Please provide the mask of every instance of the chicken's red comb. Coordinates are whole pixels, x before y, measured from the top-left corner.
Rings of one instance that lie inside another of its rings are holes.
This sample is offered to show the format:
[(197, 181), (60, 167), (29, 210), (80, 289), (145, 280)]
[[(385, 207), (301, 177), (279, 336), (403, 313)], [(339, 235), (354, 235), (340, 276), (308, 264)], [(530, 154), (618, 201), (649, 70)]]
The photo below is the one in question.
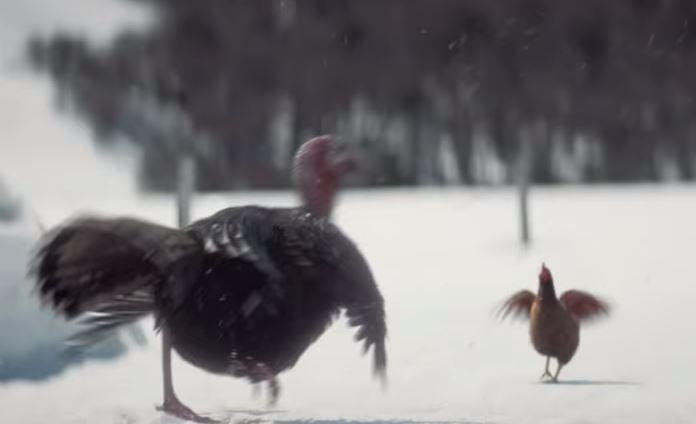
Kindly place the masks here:
[(539, 276), (539, 281), (542, 283), (548, 283), (552, 281), (551, 271), (547, 268), (544, 262), (542, 262), (541, 269)]

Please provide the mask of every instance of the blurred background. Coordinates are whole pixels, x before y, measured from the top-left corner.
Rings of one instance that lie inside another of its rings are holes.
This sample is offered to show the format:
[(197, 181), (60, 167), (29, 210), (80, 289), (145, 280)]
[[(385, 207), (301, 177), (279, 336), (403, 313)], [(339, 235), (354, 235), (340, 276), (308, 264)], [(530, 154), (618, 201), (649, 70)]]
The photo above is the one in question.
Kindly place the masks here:
[(200, 1), (132, 1), (152, 14), (152, 23), (144, 29), (124, 30), (107, 43), (93, 46), (84, 36), (63, 32), (30, 38), (25, 55), (33, 68), (50, 77), (56, 88), (56, 106), (88, 123), (98, 144), (105, 147), (127, 142), (139, 155), (136, 178), (144, 190), (172, 190), (174, 168), (167, 166), (180, 144), (189, 145), (196, 157), (199, 190), (288, 187), (288, 160), (302, 140), (319, 133), (336, 133), (359, 145), (372, 166), (364, 167), (354, 183), (364, 186), (448, 184), (506, 184), (515, 180), (515, 165), (526, 143), (534, 160), (530, 178), (540, 183), (691, 180), (696, 173), (696, 158), (693, 93), (696, 88), (696, 4), (672, 0), (574, 1), (394, 1), (381, 2), (324, 0)]
[[(0, 0), (0, 203), (0, 304), (0, 364), (0, 382), (53, 377), (87, 358), (115, 358), (146, 342), (139, 327), (82, 356), (54, 354), (74, 327), (54, 320), (40, 308), (24, 278), (27, 253), (43, 230), (76, 213), (131, 214), (175, 225), (175, 194), (182, 157), (194, 162), (195, 217), (232, 203), (293, 204), (291, 165), (295, 150), (304, 140), (322, 133), (337, 134), (357, 152), (361, 166), (351, 178), (337, 219), (370, 253), (370, 233), (381, 231), (399, 237), (416, 222), (414, 241), (422, 257), (458, 261), (469, 252), (473, 268), (467, 270), (470, 280), (497, 279), (509, 285), (500, 290), (482, 288), (481, 313), (511, 287), (532, 286), (539, 259), (555, 258), (581, 284), (598, 277), (600, 290), (616, 295), (624, 284), (613, 253), (621, 252), (625, 261), (674, 259), (672, 280), (686, 281), (687, 246), (696, 240), (689, 217), (696, 207), (692, 182), (696, 174), (696, 2), (689, 0), (378, 0), (22, 0)], [(380, 253), (400, 247), (375, 244), (375, 272), (389, 280), (389, 266), (379, 262)], [(426, 231), (438, 228), (457, 240), (438, 251), (438, 239)], [(393, 304), (396, 315), (413, 300), (398, 298), (403, 286), (394, 287)], [(386, 221), (407, 210), (411, 221), (390, 230)], [(669, 422), (693, 419), (696, 409), (693, 405)], [(441, 281), (460, 278), (461, 269), (436, 274)], [(653, 282), (650, 272), (634, 272), (632, 281)], [(628, 218), (648, 204), (657, 207), (632, 220)], [(510, 267), (503, 275), (489, 275), (501, 263)], [(619, 371), (618, 379), (642, 379)], [(686, 285), (679, 294), (694, 295)], [(615, 290), (599, 283), (616, 282)]]

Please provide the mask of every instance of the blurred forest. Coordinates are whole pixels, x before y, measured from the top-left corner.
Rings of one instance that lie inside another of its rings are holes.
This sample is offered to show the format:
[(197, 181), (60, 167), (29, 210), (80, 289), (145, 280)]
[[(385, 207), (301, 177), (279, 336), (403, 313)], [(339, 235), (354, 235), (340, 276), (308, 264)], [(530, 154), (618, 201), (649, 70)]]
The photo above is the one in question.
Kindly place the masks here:
[(527, 169), (536, 183), (691, 180), (696, 176), (696, 1), (686, 0), (125, 0), (152, 4), (159, 18), (147, 32), (123, 33), (109, 47), (95, 48), (84, 40), (65, 34), (31, 40), (27, 50), (33, 64), (56, 80), (58, 106), (84, 117), (94, 130), (96, 143), (107, 144), (127, 140), (143, 150), (139, 179), (146, 190), (171, 190), (175, 183), (175, 156), (182, 147), (195, 155), (199, 190), (288, 187), (291, 155), (303, 139), (322, 133), (336, 133), (354, 145), (368, 164), (351, 183), (362, 185), (507, 184), (515, 181), (520, 169)]

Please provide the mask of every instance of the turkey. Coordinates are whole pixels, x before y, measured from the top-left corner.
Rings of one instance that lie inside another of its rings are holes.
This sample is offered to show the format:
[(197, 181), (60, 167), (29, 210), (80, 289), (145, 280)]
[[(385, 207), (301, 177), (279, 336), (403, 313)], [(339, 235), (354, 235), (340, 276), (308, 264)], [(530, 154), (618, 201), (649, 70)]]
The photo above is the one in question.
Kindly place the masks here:
[(357, 327), (356, 340), (362, 341), (365, 353), (372, 348), (374, 375), (384, 379), (387, 362), (385, 340), (387, 331), (383, 298), (366, 261), (355, 245), (329, 218), (341, 177), (354, 168), (355, 162), (332, 136), (321, 136), (303, 143), (294, 158), (294, 176), (301, 194), (302, 205), (296, 208), (236, 207), (225, 209), (179, 230), (130, 218), (105, 219), (90, 217), (78, 218), (50, 231), (43, 239), (34, 256), (31, 271), (42, 300), (65, 319), (79, 318), (87, 327), (71, 339), (76, 344), (92, 344), (116, 328), (152, 314), (163, 338), (163, 371), (164, 401), (159, 410), (191, 421), (211, 423), (215, 420), (197, 414), (179, 400), (173, 389), (170, 360), (170, 346), (186, 361), (209, 372), (234, 376), (268, 384), (273, 403), (279, 395), (278, 373), (293, 367), (310, 345), (317, 340), (337, 316), (344, 310), (351, 326)]

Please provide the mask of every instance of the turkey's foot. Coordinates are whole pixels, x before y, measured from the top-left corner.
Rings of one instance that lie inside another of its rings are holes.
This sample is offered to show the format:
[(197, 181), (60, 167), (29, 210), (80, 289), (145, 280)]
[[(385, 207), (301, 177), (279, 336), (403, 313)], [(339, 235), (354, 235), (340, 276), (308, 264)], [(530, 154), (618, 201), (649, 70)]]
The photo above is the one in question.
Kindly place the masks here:
[(219, 423), (220, 421), (204, 416), (199, 415), (185, 405), (175, 397), (172, 397), (165, 400), (164, 404), (156, 407), (157, 410), (184, 420), (200, 423)]

